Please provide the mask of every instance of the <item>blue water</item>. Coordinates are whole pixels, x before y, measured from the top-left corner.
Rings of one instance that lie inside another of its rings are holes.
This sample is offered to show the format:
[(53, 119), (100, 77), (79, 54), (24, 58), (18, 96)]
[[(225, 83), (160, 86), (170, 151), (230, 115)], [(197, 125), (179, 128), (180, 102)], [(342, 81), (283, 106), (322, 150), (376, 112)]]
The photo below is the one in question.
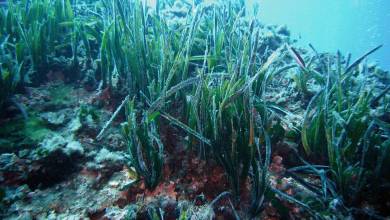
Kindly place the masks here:
[(301, 46), (307, 46), (310, 42), (316, 47), (318, 51), (327, 52), (335, 52), (339, 50), (344, 53), (350, 52), (355, 58), (372, 48), (380, 44), (384, 44), (384, 47), (370, 57), (369, 62), (374, 61), (384, 68), (390, 71), (390, 0), (247, 0), (247, 9), (252, 9), (254, 3), (259, 4), (259, 15), (263, 22), (272, 24), (287, 25), (291, 32), (294, 39), (299, 39), (297, 43)]

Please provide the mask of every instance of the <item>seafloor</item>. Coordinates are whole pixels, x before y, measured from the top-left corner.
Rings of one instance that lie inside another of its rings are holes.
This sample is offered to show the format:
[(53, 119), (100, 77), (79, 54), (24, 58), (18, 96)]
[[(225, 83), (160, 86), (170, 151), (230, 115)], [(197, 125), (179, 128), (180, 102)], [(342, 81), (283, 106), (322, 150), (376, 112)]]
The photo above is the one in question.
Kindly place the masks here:
[[(368, 197), (360, 197), (349, 206), (341, 203), (344, 195), (335, 196), (340, 188), (323, 186), (325, 176), (320, 177), (310, 172), (295, 175), (293, 167), (306, 166), (302, 161), (325, 166), (329, 160), (324, 156), (306, 156), (298, 131), (301, 127), (312, 99), (321, 86), (314, 77), (306, 80), (304, 88), (299, 88), (295, 71), (286, 71), (269, 79), (266, 90), (261, 98), (278, 107), (283, 117), (272, 117), (270, 136), (272, 145), (268, 170), (264, 171), (269, 187), (281, 193), (269, 199), (263, 194), (260, 212), (248, 214), (253, 204), (253, 167), (248, 178), (241, 182), (239, 199), (234, 197), (224, 167), (214, 158), (203, 159), (195, 147), (201, 143), (191, 139), (193, 145), (189, 145), (189, 133), (169, 121), (161, 119), (159, 126), (159, 135), (164, 146), (162, 176), (154, 190), (147, 187), (143, 176), (138, 174), (132, 163), (128, 147), (128, 140), (123, 133), (121, 124), (128, 119), (123, 108), (112, 122), (107, 124), (128, 93), (110, 87), (104, 88), (97, 81), (91, 82), (90, 77), (70, 79), (60, 67), (45, 72), (45, 80), (26, 85), (12, 96), (12, 103), (4, 105), (0, 120), (0, 201), (0, 219), (7, 219), (251, 219), (370, 219), (383, 219), (390, 215), (390, 200), (388, 176), (381, 176), (386, 180), (376, 195), (371, 185), (362, 188)], [(388, 94), (380, 95), (389, 85), (389, 73), (370, 63), (360, 60), (353, 77), (355, 81), (363, 81), (381, 107), (370, 109), (378, 114), (385, 109), (378, 117), (385, 122), (389, 119)], [(258, 50), (269, 55), (278, 48), (294, 43), (285, 27), (262, 25), (260, 29), (262, 45), (267, 47)], [(309, 61), (302, 63), (301, 56), (309, 57), (312, 50), (302, 48), (290, 49), (283, 61), (274, 65), (282, 66), (286, 63), (292, 63), (304, 69)], [(178, 1), (163, 13), (181, 19), (185, 4)], [(388, 143), (388, 130), (379, 127), (374, 131), (381, 136), (376, 149), (385, 148), (380, 143)], [(179, 101), (169, 113), (178, 119), (186, 111)], [(329, 195), (320, 198), (315, 186), (322, 185)], [(316, 54), (325, 62), (337, 56), (326, 53)], [(96, 138), (106, 125), (101, 138)]]

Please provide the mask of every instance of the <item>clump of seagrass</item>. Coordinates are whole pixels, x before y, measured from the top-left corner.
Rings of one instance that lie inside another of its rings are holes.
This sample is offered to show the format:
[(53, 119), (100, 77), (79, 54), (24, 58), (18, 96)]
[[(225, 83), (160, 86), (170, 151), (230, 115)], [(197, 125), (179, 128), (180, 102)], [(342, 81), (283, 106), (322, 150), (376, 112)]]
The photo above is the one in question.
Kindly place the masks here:
[(122, 124), (122, 129), (127, 142), (128, 149), (131, 157), (130, 161), (130, 165), (133, 166), (138, 174), (143, 177), (146, 187), (151, 190), (156, 187), (161, 179), (164, 159), (164, 147), (159, 137), (158, 128), (156, 118), (147, 117), (146, 115), (142, 115), (139, 123), (137, 119), (138, 113), (134, 107), (134, 100), (132, 101), (128, 101), (126, 108), (127, 121)]

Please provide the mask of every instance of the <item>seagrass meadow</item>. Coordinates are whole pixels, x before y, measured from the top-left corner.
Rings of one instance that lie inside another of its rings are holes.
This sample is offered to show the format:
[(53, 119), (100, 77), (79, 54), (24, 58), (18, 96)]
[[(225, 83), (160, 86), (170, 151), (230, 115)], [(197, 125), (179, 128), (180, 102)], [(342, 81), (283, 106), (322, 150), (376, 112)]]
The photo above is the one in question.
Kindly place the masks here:
[(298, 46), (287, 27), (261, 23), (256, 8), (246, 8), (244, 1), (211, 1), (159, 0), (153, 5), (139, 0), (9, 0), (0, 2), (0, 219), (169, 219), (191, 220), (222, 219), (388, 219), (390, 215), (390, 72), (368, 61), (370, 55), (382, 49), (381, 44), (352, 60), (350, 54), (319, 52), (312, 43), (306, 47)]

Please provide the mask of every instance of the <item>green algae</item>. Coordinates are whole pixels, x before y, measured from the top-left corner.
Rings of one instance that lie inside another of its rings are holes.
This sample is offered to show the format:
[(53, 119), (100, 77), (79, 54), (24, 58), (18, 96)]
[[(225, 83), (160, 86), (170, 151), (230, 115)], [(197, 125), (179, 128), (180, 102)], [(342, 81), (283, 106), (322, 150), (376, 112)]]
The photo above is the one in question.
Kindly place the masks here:
[(95, 122), (95, 121), (99, 121), (100, 117), (98, 110), (94, 107), (90, 105), (84, 104), (83, 103), (80, 107), (78, 115), (80, 119), (80, 120), (85, 121), (83, 120), (88, 120), (88, 116), (89, 117)]
[(68, 105), (75, 101), (73, 100), (72, 100), (70, 95), (72, 91), (72, 87), (69, 85), (60, 85), (58, 86), (54, 86), (49, 88), (48, 90), (50, 97), (49, 105), (58, 106)]
[(34, 117), (27, 121), (23, 131), (26, 137), (34, 142), (39, 142), (43, 140), (48, 134), (52, 133), (52, 131), (46, 127), (46, 125), (42, 120), (35, 117)]
[(7, 150), (7, 149), (13, 151), (19, 148), (23, 148), (31, 146), (40, 143), (44, 138), (54, 132), (48, 128), (46, 123), (41, 119), (36, 116), (30, 116), (26, 121), (22, 118), (17, 118), (12, 120), (0, 127), (0, 151)]

